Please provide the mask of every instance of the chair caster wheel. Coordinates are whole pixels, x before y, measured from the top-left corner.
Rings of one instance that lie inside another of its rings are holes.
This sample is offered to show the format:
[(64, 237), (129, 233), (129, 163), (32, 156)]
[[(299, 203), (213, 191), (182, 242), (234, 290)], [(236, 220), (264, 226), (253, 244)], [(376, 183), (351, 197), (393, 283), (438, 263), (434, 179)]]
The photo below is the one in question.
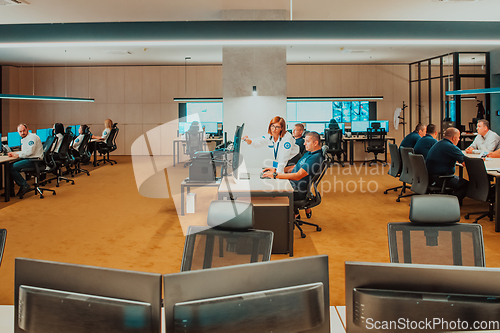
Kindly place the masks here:
[(319, 232), (322, 231), (321, 227), (317, 227), (317, 229), (315, 229)]
[(400, 198), (398, 198), (397, 197), (396, 202), (400, 202)]
[(305, 234), (301, 234), (301, 238), (306, 238), (306, 235)]
[(52, 195), (56, 195), (56, 191), (55, 193), (54, 191)]
[(388, 194), (387, 190), (383, 192), (385, 193), (383, 194)]
[(43, 199), (45, 197), (41, 196), (40, 195), (40, 199)]
[(464, 217), (465, 219), (469, 219), (470, 215), (468, 214), (467, 213)]

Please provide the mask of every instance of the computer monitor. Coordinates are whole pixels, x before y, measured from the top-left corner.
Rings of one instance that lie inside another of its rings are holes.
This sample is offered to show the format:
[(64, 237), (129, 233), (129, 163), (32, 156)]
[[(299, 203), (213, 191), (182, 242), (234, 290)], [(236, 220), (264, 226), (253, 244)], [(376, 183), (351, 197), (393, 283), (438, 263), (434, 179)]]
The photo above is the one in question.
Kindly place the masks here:
[(313, 131), (317, 132), (319, 134), (324, 134), (326, 123), (306, 123), (306, 130), (310, 132)]
[(52, 128), (48, 128), (46, 129), (39, 129), (36, 131), (37, 137), (38, 135), (40, 139), (43, 144), (47, 139), (48, 137), (52, 135)]
[(205, 333), (210, 332), (244, 332), (248, 333), (261, 332), (330, 332), (329, 303), (328, 255), (316, 256), (238, 265), (164, 275), (164, 304), (166, 333), (183, 332)]
[(205, 128), (205, 133), (210, 134), (217, 134), (218, 130), (217, 127), (217, 123), (215, 122), (205, 122), (207, 123), (202, 123), (202, 127), (203, 125)]
[[(492, 268), (460, 266), (404, 264), (345, 262), (345, 271), (346, 331), (350, 333), (363, 333), (383, 330), (384, 332), (423, 331), (427, 332), (476, 331), (473, 327), (474, 322), (484, 325), (480, 330), (499, 330), (500, 296), (500, 268)], [(486, 327), (491, 322), (492, 326)]]
[(343, 134), (345, 133), (345, 123), (338, 123), (339, 128), (341, 129)]
[(74, 125), (74, 132), (75, 136), (78, 136), (79, 135), (79, 131), (80, 125)]
[(18, 132), (9, 132), (7, 136), (8, 144), (9, 148), (12, 148), (21, 146), (21, 137)]
[(367, 132), (367, 128), (370, 126), (369, 121), (352, 121), (351, 124), (351, 132), (354, 133), (365, 133)]
[(183, 134), (187, 131), (188, 131), (191, 125), (191, 122), (179, 122), (179, 135)]
[(369, 121), (369, 126), (370, 128), (374, 128), (373, 125), (373, 123), (378, 123), (380, 124), (379, 128), (384, 129), (386, 133), (389, 131), (389, 121), (387, 120), (375, 120), (373, 121)]
[(107, 333), (113, 332), (158, 333), (161, 329), (161, 275), (157, 274), (95, 267), (21, 258), (15, 258), (15, 308), (14, 333), (36, 332)]
[(241, 126), (237, 126), (236, 129), (234, 136), (233, 145), (233, 151), (232, 164), (233, 176), (237, 177), (237, 170), (242, 161), (240, 157), (241, 140), (243, 132), (244, 126), (244, 122)]

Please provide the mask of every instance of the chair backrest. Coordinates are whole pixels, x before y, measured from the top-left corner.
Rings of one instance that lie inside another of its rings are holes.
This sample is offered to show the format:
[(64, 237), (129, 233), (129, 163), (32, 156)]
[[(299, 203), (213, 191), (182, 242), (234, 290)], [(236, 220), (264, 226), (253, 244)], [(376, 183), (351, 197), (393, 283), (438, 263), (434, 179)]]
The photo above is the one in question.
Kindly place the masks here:
[(420, 154), (408, 153), (408, 156), (411, 167), (412, 173), (412, 183), (411, 190), (418, 194), (425, 194), (428, 192), (429, 182), (429, 178), (426, 166), (424, 157)]
[(402, 163), (402, 169), (399, 180), (401, 181), (411, 185), (412, 181), (413, 172), (411, 168), (411, 165), (408, 154), (411, 153), (409, 152), (413, 153), (413, 148), (401, 147), (400, 150), (401, 157)]
[(88, 147), (90, 143), (91, 139), (91, 134), (87, 133), (85, 133), (82, 139), (82, 141), (79, 147), (78, 148), (79, 157), (78, 158), (83, 161), (84, 160), (86, 160), (90, 158), (90, 153)]
[(402, 167), (401, 157), (399, 149), (397, 145), (392, 143), (388, 143), (389, 150), (390, 154), (391, 162), (388, 174), (394, 177), (399, 177), (401, 173)]
[(485, 202), (488, 200), (488, 195), (490, 191), (490, 187), (491, 185), (488, 176), (487, 171), (485, 167), (484, 162), (481, 158), (473, 158), (465, 157), (465, 164), (467, 171), (469, 179), (467, 193), (467, 197), (480, 201)]
[(2, 261), (4, 249), (6, 241), (7, 231), (6, 229), (0, 229), (0, 266)]
[(198, 131), (194, 132), (187, 131), (185, 132), (186, 142), (186, 150), (187, 152), (190, 156), (192, 158), (195, 152), (203, 150), (203, 132)]
[(117, 149), (116, 140), (117, 137), (119, 132), (119, 128), (116, 125), (118, 124), (116, 123), (112, 126), (115, 126), (112, 128), (112, 132), (114, 131), (112, 138), (111, 147), (111, 152)]
[(69, 152), (70, 144), (73, 139), (73, 134), (70, 132), (66, 132), (63, 137), (62, 142), (57, 153), (60, 159), (70, 159)]
[(341, 129), (337, 129), (327, 128), (325, 130), (325, 141), (330, 151), (341, 151), (342, 149), (342, 141), (343, 137)]
[(185, 271), (221, 267), (270, 260), (273, 238), (273, 231), (252, 229), (253, 223), (253, 205), (247, 202), (229, 201), (213, 201), (210, 206), (207, 217), (207, 226), (190, 226), (186, 237), (181, 267), (181, 271)]
[(367, 131), (366, 149), (369, 150), (375, 150), (383, 152), (385, 149), (385, 137), (386, 133), (384, 129), (382, 128), (368, 128)]
[(391, 263), (435, 264), (485, 267), (484, 245), (481, 224), (457, 223), (460, 219), (460, 209), (458, 200), (455, 196), (447, 195), (422, 195), (412, 197), (411, 201), (410, 218), (411, 222), (388, 224), (388, 236), (390, 257)]
[(306, 196), (306, 199), (295, 202), (294, 206), (299, 207), (306, 208), (311, 208), (316, 206), (320, 204), (322, 199), (321, 192), (317, 189), (328, 168), (331, 163), (330, 156), (326, 155), (324, 150), (323, 155), (324, 159), (322, 162), (318, 171), (310, 180), (308, 186), (308, 192)]

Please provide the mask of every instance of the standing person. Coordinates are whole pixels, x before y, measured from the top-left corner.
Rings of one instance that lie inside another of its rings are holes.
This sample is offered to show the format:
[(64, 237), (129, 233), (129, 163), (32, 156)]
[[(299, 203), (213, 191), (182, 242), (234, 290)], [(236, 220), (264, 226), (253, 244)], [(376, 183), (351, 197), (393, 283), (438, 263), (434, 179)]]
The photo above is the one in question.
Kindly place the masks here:
[[(460, 132), (457, 128), (450, 127), (445, 131), (443, 139), (433, 145), (427, 154), (426, 164), (429, 176), (429, 181), (437, 185), (441, 185), (443, 181), (439, 176), (452, 175), (454, 175), (456, 163), (464, 163), (464, 155), (457, 145), (460, 140)], [(449, 187), (454, 189), (453, 195), (457, 196), (461, 204), (466, 194), (467, 190), (468, 182), (462, 178), (455, 176), (453, 178), (446, 180), (446, 185)]]
[(295, 140), (290, 133), (286, 132), (286, 124), (284, 119), (276, 115), (270, 122), (268, 128), (268, 134), (258, 138), (249, 139), (248, 136), (243, 136), (242, 140), (253, 147), (257, 148), (266, 145), (272, 153), (273, 168), (277, 168), (278, 172), (283, 172), (286, 165), (291, 158), (299, 153), (299, 147), (295, 144)]
[(92, 139), (96, 139), (105, 141), (108, 137), (111, 131), (111, 129), (113, 125), (113, 123), (111, 119), (106, 119), (104, 122), (104, 127), (105, 127), (101, 136), (97, 136), (93, 135), (92, 138)]
[(426, 134), (426, 126), (420, 123), (418, 124), (417, 124), (414, 131), (406, 136), (402, 141), (400, 145), (400, 149), (401, 147), (410, 148), (414, 148), (414, 147), (418, 140)]
[(490, 130), (490, 126), (489, 121), (483, 119), (479, 119), (477, 125), (477, 135), (471, 145), (465, 149), (466, 153), (470, 154), (472, 153), (476, 154), (485, 153), (490, 153), (496, 150), (498, 145), (500, 142), (500, 136), (494, 132)]
[(20, 173), (21, 169), (34, 167), (34, 162), (30, 159), (41, 158), (43, 155), (43, 146), (39, 137), (35, 133), (30, 133), (26, 124), (18, 124), (17, 130), (21, 138), (21, 152), (18, 153), (14, 152), (9, 152), (8, 157), (20, 158), (21, 160), (14, 163), (11, 168), (11, 173), (13, 181), (21, 187), (17, 195), (21, 197), (31, 189), (29, 185)]
[(423, 154), (425, 160), (427, 157), (428, 152), (434, 144), (438, 142), (437, 139), (438, 134), (437, 127), (433, 124), (429, 124), (426, 130), (427, 132), (425, 136), (418, 140), (414, 147), (414, 153), (417, 154)]

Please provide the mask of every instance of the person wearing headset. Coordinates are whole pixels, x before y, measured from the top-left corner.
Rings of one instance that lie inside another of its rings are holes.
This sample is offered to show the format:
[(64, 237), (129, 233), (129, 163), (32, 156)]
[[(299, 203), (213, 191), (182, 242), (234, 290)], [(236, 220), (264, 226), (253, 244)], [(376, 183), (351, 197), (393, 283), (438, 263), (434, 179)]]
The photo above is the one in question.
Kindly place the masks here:
[(268, 128), (268, 134), (258, 138), (249, 139), (248, 136), (243, 136), (242, 140), (253, 147), (257, 148), (266, 145), (272, 154), (273, 168), (265, 168), (264, 172), (271, 170), (278, 172), (284, 172), (284, 169), (290, 159), (299, 153), (299, 147), (296, 145), (295, 140), (291, 134), (286, 131), (286, 125), (285, 120), (281, 117), (277, 116), (270, 120)]

